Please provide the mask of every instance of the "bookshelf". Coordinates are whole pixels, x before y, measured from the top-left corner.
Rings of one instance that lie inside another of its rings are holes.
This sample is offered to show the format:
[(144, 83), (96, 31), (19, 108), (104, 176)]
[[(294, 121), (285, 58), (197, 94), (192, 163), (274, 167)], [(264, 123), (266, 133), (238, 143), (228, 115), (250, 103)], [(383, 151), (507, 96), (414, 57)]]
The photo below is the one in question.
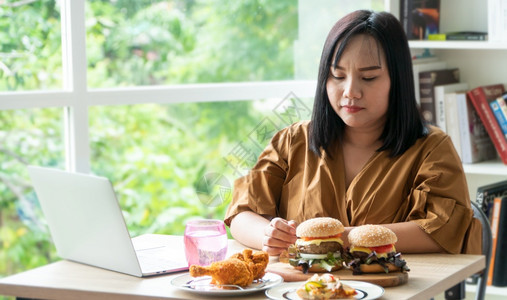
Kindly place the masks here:
[(464, 50), (507, 50), (507, 42), (503, 43), (498, 42), (478, 41), (409, 41), (409, 46), (414, 49), (418, 48), (423, 49), (423, 48), (436, 49)]
[[(471, 88), (486, 84), (502, 83), (507, 89), (507, 42), (473, 41), (417, 41), (413, 40), (408, 42), (412, 50), (428, 49), (442, 60), (447, 62), (449, 68), (458, 67), (460, 70), (461, 82), (467, 82)], [(440, 0), (440, 32), (465, 31), (488, 31), (488, 14), (489, 0)], [(507, 167), (499, 160), (470, 164), (464, 164), (463, 167), (467, 177), (471, 199), (475, 200), (477, 187), (483, 185), (507, 179)], [(507, 294), (507, 287), (488, 287), (486, 291), (486, 299), (506, 298)], [(385, 0), (385, 9), (399, 18), (400, 12), (400, 0)], [(467, 291), (475, 291), (475, 286), (467, 287)]]

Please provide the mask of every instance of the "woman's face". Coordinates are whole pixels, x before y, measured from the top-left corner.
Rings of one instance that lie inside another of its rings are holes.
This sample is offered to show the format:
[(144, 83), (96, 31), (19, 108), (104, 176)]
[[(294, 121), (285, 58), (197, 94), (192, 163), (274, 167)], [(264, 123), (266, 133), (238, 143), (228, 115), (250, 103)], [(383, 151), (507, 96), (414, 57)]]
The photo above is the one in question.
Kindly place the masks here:
[(384, 52), (381, 48), (377, 46), (375, 39), (367, 35), (361, 34), (351, 38), (336, 66), (331, 66), (330, 74), (326, 84), (327, 92), (330, 103), (334, 110), (344, 122), (347, 126), (359, 129), (382, 129), (385, 125), (389, 99), (389, 92), (391, 84)]

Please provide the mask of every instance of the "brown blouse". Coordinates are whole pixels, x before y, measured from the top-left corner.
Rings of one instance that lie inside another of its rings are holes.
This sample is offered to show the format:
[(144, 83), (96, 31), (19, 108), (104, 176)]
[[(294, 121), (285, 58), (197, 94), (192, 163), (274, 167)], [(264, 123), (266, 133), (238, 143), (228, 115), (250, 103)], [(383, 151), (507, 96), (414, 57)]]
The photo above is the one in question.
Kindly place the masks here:
[(263, 152), (249, 174), (236, 180), (234, 186), (233, 199), (228, 208), (224, 221), (229, 226), (233, 217), (242, 211), (252, 211), (262, 215), (281, 217), (288, 220), (294, 220), (299, 223), (310, 218), (324, 216), (337, 218), (346, 226), (356, 226), (366, 224), (383, 224), (410, 221), (415, 222), (443, 248), (450, 253), (458, 253), (481, 254), (481, 223), (473, 217), (465, 176), (461, 162), (449, 137), (438, 128), (431, 127), (428, 136), (421, 138), (401, 156), (390, 158), (385, 151), (375, 152), (346, 190), (342, 148), (337, 146), (331, 157), (324, 154), (320, 158), (308, 149), (308, 121), (293, 124), (277, 133)]

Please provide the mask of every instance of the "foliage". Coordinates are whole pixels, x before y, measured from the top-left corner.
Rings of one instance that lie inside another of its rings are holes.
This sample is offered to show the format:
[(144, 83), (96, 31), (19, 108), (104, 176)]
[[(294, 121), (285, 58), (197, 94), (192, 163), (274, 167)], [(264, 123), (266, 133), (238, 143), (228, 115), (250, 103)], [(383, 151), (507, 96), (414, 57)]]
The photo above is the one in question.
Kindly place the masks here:
[(44, 0), (27, 2), (29, 4), (19, 5), (19, 1), (3, 1), (8, 3), (0, 4), (0, 46), (0, 91), (46, 89), (62, 88), (62, 63), (60, 20), (60, 13), (55, 0)]
[(26, 179), (27, 175), (24, 167), (28, 164), (33, 164), (63, 167), (63, 141), (61, 113), (63, 109), (41, 109), (31, 110), (0, 111), (0, 234), (0, 274), (8, 274), (50, 262), (55, 259), (55, 254), (49, 238), (49, 234), (31, 186)]
[[(156, 84), (263, 80), (282, 79), (291, 79), (293, 74), (292, 45), (297, 33), (296, 3), (292, 1), (269, 1), (263, 0), (233, 1), (224, 6), (222, 1), (163, 1), (149, 5), (135, 12), (129, 6), (132, 1), (118, 1), (114, 7), (103, 1), (91, 1), (87, 14), (88, 25), (87, 48), (89, 67), (89, 85), (93, 87), (113, 87), (127, 85), (149, 85)], [(126, 12), (129, 17), (125, 18), (113, 10)]]

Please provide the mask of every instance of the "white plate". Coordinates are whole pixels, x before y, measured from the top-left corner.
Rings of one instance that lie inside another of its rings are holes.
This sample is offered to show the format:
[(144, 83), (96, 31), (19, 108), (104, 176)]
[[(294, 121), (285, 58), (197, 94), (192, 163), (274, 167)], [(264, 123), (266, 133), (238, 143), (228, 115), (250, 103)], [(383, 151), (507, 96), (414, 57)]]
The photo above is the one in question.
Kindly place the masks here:
[(262, 291), (276, 286), (283, 282), (283, 278), (276, 274), (267, 272), (262, 279), (253, 283), (247, 287), (243, 288), (226, 289), (210, 284), (211, 278), (210, 276), (197, 277), (197, 278), (192, 277), (187, 273), (176, 277), (171, 280), (171, 285), (179, 289), (193, 293), (211, 296), (233, 296), (247, 294)]
[[(356, 281), (340, 280), (344, 283), (356, 289), (357, 293), (354, 299), (360, 299), (367, 300), (376, 299), (380, 297), (384, 294), (384, 289), (377, 285), (366, 282)], [(296, 293), (297, 288), (298, 288), (304, 284), (304, 280), (299, 282), (295, 282), (285, 283), (277, 286), (265, 291), (266, 296), (271, 299), (281, 300), (285, 299), (290, 300), (300, 300)]]

